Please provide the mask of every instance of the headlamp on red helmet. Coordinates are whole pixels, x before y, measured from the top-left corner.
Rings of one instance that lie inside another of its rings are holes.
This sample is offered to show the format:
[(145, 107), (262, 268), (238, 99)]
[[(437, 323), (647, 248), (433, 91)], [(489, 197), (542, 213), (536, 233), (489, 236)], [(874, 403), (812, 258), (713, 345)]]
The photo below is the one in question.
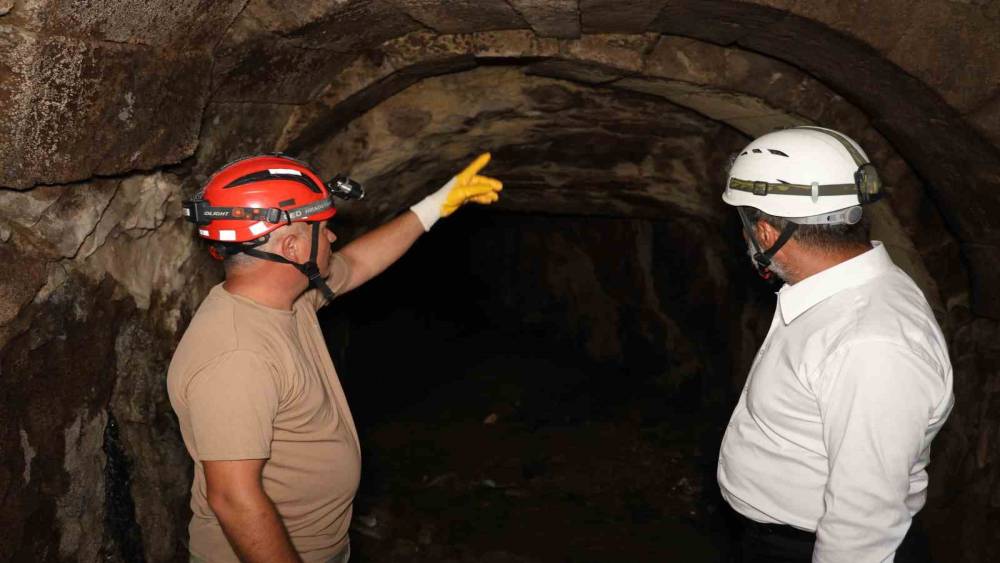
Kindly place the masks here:
[[(311, 284), (329, 292), (324, 282), (318, 281), (318, 270), (315, 263), (320, 223), (335, 216), (334, 196), (350, 200), (363, 199), (364, 191), (362, 185), (342, 174), (326, 184), (309, 165), (283, 154), (248, 157), (228, 164), (215, 174), (194, 199), (182, 203), (185, 219), (197, 224), (199, 236), (213, 242), (213, 257), (220, 258), (242, 252), (260, 258), (293, 265), (309, 277)], [(314, 222), (311, 259), (306, 264), (295, 264), (278, 255), (253, 249), (265, 242), (272, 231), (295, 222)]]
[(322, 221), (333, 217), (336, 212), (333, 196), (348, 199), (361, 199), (365, 195), (362, 185), (344, 176), (338, 176), (328, 183), (324, 183), (313, 169), (304, 163), (283, 155), (268, 155), (242, 159), (225, 166), (212, 177), (195, 199), (183, 203), (185, 218), (198, 225), (199, 236), (215, 242), (240, 243), (253, 241), (284, 225), (297, 221)]

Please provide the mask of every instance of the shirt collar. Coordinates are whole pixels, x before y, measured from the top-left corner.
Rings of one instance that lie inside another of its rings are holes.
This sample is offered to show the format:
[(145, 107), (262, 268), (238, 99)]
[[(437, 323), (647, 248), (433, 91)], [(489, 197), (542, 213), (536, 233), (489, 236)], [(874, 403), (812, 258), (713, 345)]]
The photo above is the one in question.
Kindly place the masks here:
[(818, 303), (843, 290), (860, 285), (894, 267), (884, 245), (878, 241), (872, 241), (873, 249), (811, 276), (793, 285), (785, 285), (778, 291), (778, 302), (784, 324), (788, 325), (802, 314)]

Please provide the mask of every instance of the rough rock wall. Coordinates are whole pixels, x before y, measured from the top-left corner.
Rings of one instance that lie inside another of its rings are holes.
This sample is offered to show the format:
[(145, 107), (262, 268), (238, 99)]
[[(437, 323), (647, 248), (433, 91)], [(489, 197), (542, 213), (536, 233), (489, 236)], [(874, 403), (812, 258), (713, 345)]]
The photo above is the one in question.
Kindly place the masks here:
[(996, 525), (1000, 512), (1000, 360), (1000, 323), (994, 320), (974, 317), (957, 310), (946, 326), (952, 363), (955, 369), (955, 387), (956, 403), (952, 416), (935, 443), (930, 471), (931, 479), (926, 519), (932, 524), (938, 539), (937, 560), (969, 562), (993, 561), (1000, 546), (1000, 529)]
[(0, 300), (4, 305), (0, 326), (0, 405), (0, 452), (0, 492), (6, 509), (0, 517), (0, 559), (7, 561), (167, 561), (182, 558), (189, 464), (166, 398), (164, 369), (174, 346), (193, 309), (217, 275), (217, 268), (192, 251), (194, 241), (179, 217), (182, 189), (177, 176), (161, 173), (18, 192), (0, 192), (0, 217), (4, 243), (0, 249), (12, 275), (0, 277)]
[(151, 0), (101, 1), (19, 0), (0, 12), (0, 100), (4, 100), (4, 111), (0, 112), (0, 186), (24, 188), (43, 183), (61, 183), (84, 180), (96, 174), (118, 174), (175, 163), (190, 155), (197, 145), (202, 110), (209, 96), (214, 44), (245, 4), (245, 0), (216, 2), (185, 0), (165, 4)]
[[(1000, 483), (996, 343), (1000, 302), (996, 263), (997, 159), (1000, 126), (998, 6), (981, 2), (870, 3), (861, 11), (852, 2), (716, 1), (527, 1), (311, 0), (77, 2), (65, 0), (0, 0), (0, 185), (29, 191), (0, 191), (0, 256), (13, 265), (0, 276), (0, 452), (0, 493), (13, 509), (0, 516), (0, 553), (18, 560), (84, 560), (144, 551), (149, 560), (168, 560), (182, 534), (177, 528), (185, 460), (168, 421), (158, 378), (173, 342), (213, 275), (177, 217), (182, 181), (190, 174), (196, 183), (222, 161), (248, 151), (294, 146), (324, 158), (328, 140), (365, 112), (428, 77), (518, 59), (528, 74), (658, 96), (750, 134), (804, 119), (845, 128), (875, 150), (899, 193), (885, 217), (911, 270), (938, 286), (957, 371), (958, 409), (941, 440), (937, 490), (960, 495), (939, 519), (971, 562), (999, 543), (988, 524), (1000, 511)], [(427, 136), (420, 111), (405, 111), (388, 120), (399, 138)], [(131, 473), (132, 507), (122, 491), (103, 488), (101, 475)], [(390, 215), (418, 194), (404, 191), (379, 203), (378, 216)], [(553, 88), (533, 103), (554, 115), (567, 95)], [(435, 162), (423, 162), (413, 181), (447, 176)], [(392, 166), (363, 168), (368, 179), (398, 175)], [(525, 180), (554, 177), (534, 164), (521, 172)], [(189, 168), (142, 174), (192, 156)], [(554, 202), (579, 201), (550, 191)], [(538, 146), (507, 153), (522, 158)], [(651, 201), (632, 201), (636, 213)], [(143, 527), (127, 526), (132, 513)]]

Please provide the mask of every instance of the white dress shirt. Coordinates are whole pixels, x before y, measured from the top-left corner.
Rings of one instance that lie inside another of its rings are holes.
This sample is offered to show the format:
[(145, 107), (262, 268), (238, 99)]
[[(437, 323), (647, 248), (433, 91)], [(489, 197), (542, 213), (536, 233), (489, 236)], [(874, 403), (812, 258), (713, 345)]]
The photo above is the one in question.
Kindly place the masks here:
[(891, 561), (913, 518), (925, 502), (930, 445), (953, 406), (952, 371), (944, 337), (922, 292), (904, 272), (894, 265), (884, 247), (876, 240), (872, 250), (792, 285), (782, 286), (772, 325), (756, 357), (722, 443), (717, 476), (723, 497), (741, 514), (757, 522), (785, 524), (817, 533), (812, 561), (854, 563)]

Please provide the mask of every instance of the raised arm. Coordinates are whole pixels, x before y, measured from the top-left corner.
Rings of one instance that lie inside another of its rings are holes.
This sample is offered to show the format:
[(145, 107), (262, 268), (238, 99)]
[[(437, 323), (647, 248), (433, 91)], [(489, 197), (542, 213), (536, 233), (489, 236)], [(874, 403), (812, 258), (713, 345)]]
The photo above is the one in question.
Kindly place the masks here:
[(338, 252), (350, 265), (350, 277), (344, 288), (340, 290), (341, 294), (356, 288), (379, 274), (400, 258), (425, 231), (415, 214), (409, 211), (354, 240)]
[(350, 279), (340, 293), (356, 288), (382, 272), (402, 256), (421, 234), (429, 230), (438, 219), (449, 215), (466, 203), (490, 204), (498, 200), (502, 183), (495, 179), (477, 174), (490, 160), (490, 153), (484, 153), (441, 188), (414, 206), (407, 212), (351, 242), (339, 252), (349, 263), (351, 270)]

